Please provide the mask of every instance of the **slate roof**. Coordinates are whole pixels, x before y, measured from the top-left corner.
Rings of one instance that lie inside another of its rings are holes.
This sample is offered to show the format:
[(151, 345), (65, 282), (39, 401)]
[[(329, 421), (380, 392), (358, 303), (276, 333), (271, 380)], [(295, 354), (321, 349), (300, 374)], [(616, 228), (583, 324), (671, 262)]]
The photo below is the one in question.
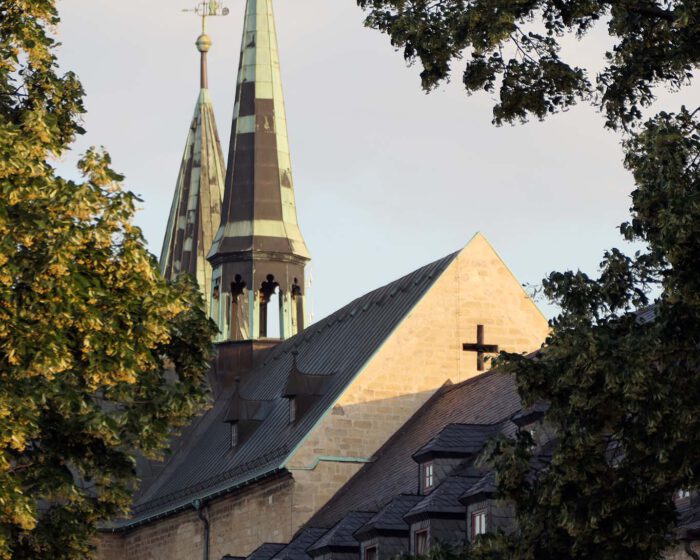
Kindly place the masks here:
[(549, 408), (549, 403), (545, 402), (538, 402), (531, 406), (522, 410), (512, 416), (511, 421), (517, 425), (522, 427), (544, 416)]
[(306, 551), (312, 556), (317, 556), (332, 551), (353, 551), (359, 549), (359, 542), (352, 536), (355, 532), (372, 518), (376, 514), (373, 512), (350, 512), (331, 529), (327, 532)]
[[(222, 393), (209, 411), (197, 419), (175, 446), (176, 451), (150, 484), (140, 490), (134, 504), (131, 518), (112, 524), (112, 531), (128, 527), (190, 507), (193, 501), (223, 494), (262, 478), (282, 472), (286, 460), (380, 347), (456, 257), (456, 252), (359, 298), (295, 336), (279, 344), (267, 354), (265, 362), (246, 376), (240, 385), (241, 396), (248, 400), (271, 401), (269, 412), (256, 431), (239, 447), (233, 450), (229, 447), (230, 429), (225, 420), (235, 388)], [(288, 377), (293, 368), (293, 351), (301, 372), (330, 376), (324, 393), (301, 419), (290, 425), (288, 418), (288, 401), (281, 396)], [(362, 511), (377, 509), (370, 507), (352, 508)], [(337, 516), (329, 527), (343, 516)]]
[(678, 523), (676, 531), (680, 538), (686, 538), (697, 539), (700, 535), (700, 496), (693, 492), (690, 499), (678, 501), (676, 506), (678, 514)]
[(470, 487), (459, 497), (460, 503), (467, 504), (472, 503), (488, 496), (492, 496), (496, 491), (495, 471), (490, 471), (477, 482)]
[(413, 455), (414, 461), (421, 462), (432, 457), (454, 457), (469, 456), (480, 451), (487, 440), (501, 429), (499, 424), (449, 424), (439, 433)]
[(405, 514), (405, 520), (409, 522), (436, 516), (441, 517), (464, 516), (464, 506), (458, 501), (461, 496), (484, 477), (484, 471), (471, 465), (462, 469), (458, 473), (449, 476), (444, 480), (409, 511)]
[(373, 462), (366, 465), (338, 491), (330, 501), (310, 519), (309, 526), (330, 527), (350, 511), (364, 511), (381, 508), (398, 494), (419, 494), (418, 466), (411, 458), (418, 447), (425, 444), (441, 432), (446, 425), (454, 423), (483, 424), (494, 424), (504, 421), (520, 409), (520, 401), (514, 381), (511, 375), (496, 371), (491, 371), (455, 385), (445, 385), (432, 396), (380, 449), (375, 455)]
[(271, 560), (272, 557), (288, 545), (284, 543), (264, 543), (245, 558), (248, 560)]
[(274, 555), (271, 560), (311, 560), (311, 556), (305, 551), (323, 535), (328, 529), (307, 527), (297, 534), (293, 540), (286, 546)]
[(416, 504), (421, 501), (422, 496), (418, 495), (406, 495), (402, 494), (395, 497), (390, 501), (365, 524), (355, 532), (355, 536), (359, 538), (363, 535), (367, 535), (376, 532), (381, 533), (386, 532), (395, 533), (404, 532), (408, 533), (409, 527), (404, 519), (404, 515)]

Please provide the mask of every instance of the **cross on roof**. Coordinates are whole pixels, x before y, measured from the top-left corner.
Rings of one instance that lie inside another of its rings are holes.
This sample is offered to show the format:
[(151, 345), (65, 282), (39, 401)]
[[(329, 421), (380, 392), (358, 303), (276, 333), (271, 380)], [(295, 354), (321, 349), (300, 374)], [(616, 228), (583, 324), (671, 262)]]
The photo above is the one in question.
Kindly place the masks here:
[(495, 353), (499, 352), (499, 346), (491, 344), (484, 344), (484, 325), (477, 325), (477, 343), (463, 343), (463, 351), (477, 352), (477, 371), (484, 371), (485, 368), (484, 355), (488, 353)]

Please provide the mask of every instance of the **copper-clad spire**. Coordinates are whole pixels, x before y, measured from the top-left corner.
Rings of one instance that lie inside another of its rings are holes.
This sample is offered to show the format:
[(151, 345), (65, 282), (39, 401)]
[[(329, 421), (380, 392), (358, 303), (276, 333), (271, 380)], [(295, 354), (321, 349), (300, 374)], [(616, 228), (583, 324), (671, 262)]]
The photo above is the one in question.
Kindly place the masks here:
[(227, 255), (256, 252), (284, 254), (303, 260), (309, 260), (309, 253), (298, 226), (297, 220), (285, 110), (282, 88), (279, 56), (272, 0), (247, 0), (228, 163), (228, 168), (222, 213), (223, 220), (210, 255), (210, 260), (217, 261)]
[(247, 0), (235, 101), (221, 224), (208, 257), (213, 266), (212, 315), (220, 330), (219, 342), (244, 342), (274, 337), (283, 339), (294, 335), (306, 326), (304, 270), (310, 256), (297, 222), (278, 47), (272, 0)]
[(187, 139), (178, 177), (160, 260), (161, 272), (171, 280), (181, 274), (189, 274), (195, 277), (202, 292), (208, 310), (211, 293), (211, 265), (205, 260), (220, 222), (222, 197), (225, 175), (224, 155), (221, 148), (208, 86), (207, 71), (207, 55), (212, 43), (206, 32), (206, 17), (213, 14), (211, 3), (206, 2), (199, 5), (195, 11), (202, 16), (203, 31), (197, 40), (196, 45), (201, 54), (200, 71), (200, 91)]

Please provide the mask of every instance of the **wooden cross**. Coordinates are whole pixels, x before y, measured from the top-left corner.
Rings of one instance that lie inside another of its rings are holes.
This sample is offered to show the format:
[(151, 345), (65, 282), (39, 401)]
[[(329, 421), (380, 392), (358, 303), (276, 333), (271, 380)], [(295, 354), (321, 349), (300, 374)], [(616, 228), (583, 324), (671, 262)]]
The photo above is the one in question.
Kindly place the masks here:
[(487, 353), (495, 353), (499, 352), (499, 345), (485, 344), (484, 341), (484, 325), (477, 325), (477, 343), (463, 343), (463, 351), (477, 352), (477, 371), (484, 371), (485, 367), (484, 362), (484, 355)]

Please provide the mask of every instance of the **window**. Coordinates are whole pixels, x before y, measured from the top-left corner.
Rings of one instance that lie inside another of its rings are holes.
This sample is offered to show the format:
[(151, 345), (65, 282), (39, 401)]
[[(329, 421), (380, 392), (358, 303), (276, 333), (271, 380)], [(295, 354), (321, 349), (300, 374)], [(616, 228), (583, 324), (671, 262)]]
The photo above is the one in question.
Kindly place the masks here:
[(423, 464), (422, 469), (422, 486), (424, 492), (432, 489), (434, 485), (434, 466), (432, 462), (428, 462)]
[(364, 549), (364, 560), (377, 560), (378, 556), (378, 552), (377, 547), (375, 544), (374, 546), (370, 546)]
[(238, 424), (234, 422), (235, 423), (231, 423), (231, 448), (234, 448), (238, 446), (239, 440), (239, 435)]
[(472, 539), (479, 535), (486, 533), (486, 528), (487, 514), (486, 510), (479, 510), (472, 513), (471, 518), (471, 533)]
[(681, 489), (676, 492), (675, 499), (678, 500), (682, 500), (690, 498), (690, 493), (689, 491), (685, 489)]
[(294, 397), (290, 397), (289, 400), (289, 411), (290, 423), (294, 423), (296, 419), (297, 411), (297, 407), (296, 398)]
[(425, 555), (428, 551), (428, 533), (427, 529), (423, 529), (415, 532), (414, 541), (414, 555), (419, 556)]

